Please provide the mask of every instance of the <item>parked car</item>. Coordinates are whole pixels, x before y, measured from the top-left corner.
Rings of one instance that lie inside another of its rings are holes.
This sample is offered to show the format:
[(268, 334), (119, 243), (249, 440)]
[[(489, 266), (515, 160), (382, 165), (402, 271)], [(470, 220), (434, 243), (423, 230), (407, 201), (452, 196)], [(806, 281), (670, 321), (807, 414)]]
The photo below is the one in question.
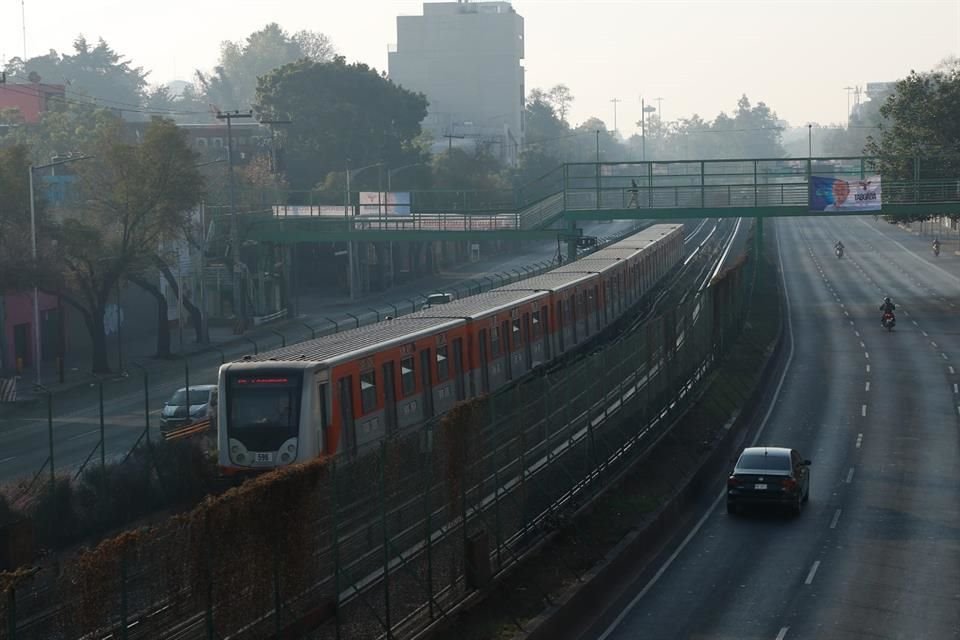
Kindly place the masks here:
[(437, 293), (432, 293), (427, 296), (426, 300), (421, 307), (421, 309), (428, 309), (436, 305), (446, 304), (455, 300), (455, 294), (448, 292), (441, 292)]
[(179, 427), (208, 419), (215, 426), (218, 400), (218, 385), (191, 385), (188, 397), (186, 388), (180, 388), (165, 403), (162, 409), (160, 421), (162, 433)]
[(750, 447), (744, 449), (727, 481), (727, 511), (731, 514), (737, 513), (741, 506), (752, 505), (771, 505), (789, 508), (793, 514), (799, 515), (803, 505), (809, 498), (810, 475), (809, 470), (810, 460), (804, 460), (796, 450), (780, 447)]

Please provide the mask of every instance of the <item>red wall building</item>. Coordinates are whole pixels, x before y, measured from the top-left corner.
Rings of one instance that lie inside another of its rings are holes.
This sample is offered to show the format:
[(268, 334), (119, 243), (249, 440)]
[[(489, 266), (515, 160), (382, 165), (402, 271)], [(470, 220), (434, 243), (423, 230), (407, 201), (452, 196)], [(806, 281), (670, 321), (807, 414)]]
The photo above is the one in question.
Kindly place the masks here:
[[(33, 296), (31, 292), (9, 293), (2, 296), (2, 309), (0, 315), (3, 321), (3, 361), (0, 365), (0, 370), (15, 371), (34, 368), (34, 337)], [(41, 335), (41, 357), (44, 362), (55, 362), (60, 350), (60, 326), (56, 297), (40, 292), (39, 300)]]
[(57, 98), (64, 98), (65, 92), (65, 85), (59, 85), (39, 83), (25, 83), (21, 84), (0, 84), (0, 109), (14, 108), (19, 110), (26, 123), (38, 123), (41, 114), (49, 109), (49, 100)]

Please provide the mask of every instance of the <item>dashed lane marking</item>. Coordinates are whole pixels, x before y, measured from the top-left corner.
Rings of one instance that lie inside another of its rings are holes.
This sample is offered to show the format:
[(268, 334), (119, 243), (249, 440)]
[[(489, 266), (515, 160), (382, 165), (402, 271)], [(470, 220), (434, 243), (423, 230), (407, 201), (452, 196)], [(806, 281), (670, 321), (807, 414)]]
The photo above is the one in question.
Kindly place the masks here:
[(848, 472), (846, 479), (846, 483), (849, 484), (851, 483), (855, 472), (855, 468), (851, 467)]
[(818, 569), (820, 565), (820, 561), (818, 560), (813, 563), (813, 564), (805, 580), (805, 584), (809, 585), (811, 584)]
[(867, 405), (865, 404), (863, 404), (861, 410), (862, 408), (862, 416), (865, 417), (866, 417), (867, 413)]
[(841, 514), (842, 510), (838, 508), (835, 512), (830, 524), (829, 529), (835, 529)]
[(871, 385), (870, 381), (866, 381), (865, 384), (865, 391), (870, 391), (870, 385)]
[(863, 439), (863, 433), (859, 433), (857, 437), (856, 443), (856, 447), (857, 449), (861, 448), (862, 443)]
[(776, 640), (784, 640), (786, 636), (789, 629), (789, 627), (782, 627), (779, 632), (775, 639)]

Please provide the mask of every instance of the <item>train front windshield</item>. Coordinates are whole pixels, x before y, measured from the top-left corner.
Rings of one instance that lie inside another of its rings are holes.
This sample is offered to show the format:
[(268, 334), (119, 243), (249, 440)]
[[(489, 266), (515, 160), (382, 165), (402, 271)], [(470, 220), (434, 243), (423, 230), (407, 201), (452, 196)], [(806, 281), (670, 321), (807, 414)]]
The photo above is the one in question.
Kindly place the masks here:
[(247, 450), (264, 452), (277, 451), (286, 440), (298, 437), (302, 377), (301, 373), (288, 372), (269, 374), (259, 373), (229, 373), (227, 381), (227, 423), (228, 437), (242, 443)]

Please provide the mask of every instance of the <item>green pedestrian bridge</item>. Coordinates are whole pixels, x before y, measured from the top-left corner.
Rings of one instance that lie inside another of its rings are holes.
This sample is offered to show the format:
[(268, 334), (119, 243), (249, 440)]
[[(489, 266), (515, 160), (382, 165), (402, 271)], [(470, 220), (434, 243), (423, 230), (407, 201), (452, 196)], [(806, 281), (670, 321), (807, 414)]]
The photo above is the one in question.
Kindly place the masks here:
[(728, 160), (567, 163), (531, 183), (496, 192), (438, 190), (410, 192), (409, 204), (359, 204), (359, 193), (350, 193), (350, 203), (337, 206), (301, 205), (276, 205), (268, 212), (245, 215), (248, 240), (286, 244), (298, 242), (467, 240), (472, 239), (571, 239), (579, 233), (578, 222), (619, 219), (671, 219), (717, 217), (767, 217), (837, 215), (862, 215), (862, 211), (810, 211), (811, 175), (856, 180), (882, 176), (881, 215), (913, 216), (960, 214), (960, 157), (933, 156), (893, 158), (856, 157)]

